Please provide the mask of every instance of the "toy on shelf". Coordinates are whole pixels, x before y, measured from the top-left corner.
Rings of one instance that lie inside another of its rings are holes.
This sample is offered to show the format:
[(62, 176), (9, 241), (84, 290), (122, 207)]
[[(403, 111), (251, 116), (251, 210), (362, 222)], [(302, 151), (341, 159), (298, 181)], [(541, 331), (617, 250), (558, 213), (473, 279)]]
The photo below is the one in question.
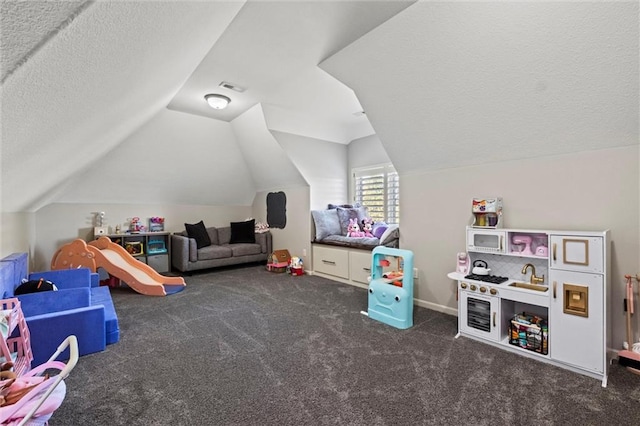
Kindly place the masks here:
[(473, 198), (472, 201), (473, 227), (490, 228), (502, 228), (502, 198), (498, 197), (493, 198)]
[(164, 224), (165, 218), (163, 217), (151, 217), (149, 220), (149, 231), (152, 232), (163, 232), (164, 230)]
[(145, 227), (141, 222), (139, 217), (132, 217), (130, 223), (130, 227), (129, 232), (132, 233), (137, 233), (144, 232), (146, 228)]
[(371, 318), (400, 329), (406, 329), (413, 326), (413, 255), (411, 251), (379, 246), (372, 251), (372, 274), (368, 290), (368, 311), (363, 313)]

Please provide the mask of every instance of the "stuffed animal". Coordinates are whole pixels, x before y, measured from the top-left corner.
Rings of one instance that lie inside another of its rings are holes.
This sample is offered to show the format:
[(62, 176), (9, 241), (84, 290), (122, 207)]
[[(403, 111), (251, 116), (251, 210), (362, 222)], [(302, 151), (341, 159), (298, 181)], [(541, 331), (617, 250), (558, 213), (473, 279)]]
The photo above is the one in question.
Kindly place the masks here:
[(363, 231), (365, 237), (369, 237), (373, 238), (375, 236), (372, 234), (373, 224), (373, 220), (370, 218), (364, 218), (362, 221), (362, 233)]
[(365, 232), (361, 232), (359, 226), (357, 222), (357, 219), (350, 219), (349, 222), (348, 228), (347, 237), (363, 237)]

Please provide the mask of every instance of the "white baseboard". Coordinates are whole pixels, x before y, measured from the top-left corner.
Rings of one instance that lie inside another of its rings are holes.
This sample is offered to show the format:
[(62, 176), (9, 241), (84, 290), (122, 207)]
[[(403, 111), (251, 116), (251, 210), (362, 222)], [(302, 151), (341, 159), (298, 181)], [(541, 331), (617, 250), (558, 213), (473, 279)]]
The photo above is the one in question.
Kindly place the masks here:
[[(454, 316), (458, 316), (458, 312), (457, 308), (452, 308), (447, 306), (436, 304), (432, 302), (414, 298), (414, 305), (415, 305)], [(341, 278), (321, 273), (316, 273), (311, 270), (304, 271), (309, 275), (314, 275), (328, 279), (333, 281), (342, 283), (354, 286), (359, 288), (368, 289), (368, 285)]]

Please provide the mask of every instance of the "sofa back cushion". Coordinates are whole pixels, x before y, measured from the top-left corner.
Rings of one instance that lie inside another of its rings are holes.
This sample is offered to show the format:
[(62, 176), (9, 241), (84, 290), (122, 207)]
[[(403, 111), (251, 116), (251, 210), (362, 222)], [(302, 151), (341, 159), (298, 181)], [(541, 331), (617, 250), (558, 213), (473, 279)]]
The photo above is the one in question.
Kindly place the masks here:
[(213, 227), (207, 227), (206, 229), (210, 240), (211, 245), (219, 245), (218, 232), (217, 228)]
[(217, 229), (218, 233), (218, 244), (222, 245), (231, 243), (230, 242), (231, 236), (231, 228), (229, 227), (221, 227)]

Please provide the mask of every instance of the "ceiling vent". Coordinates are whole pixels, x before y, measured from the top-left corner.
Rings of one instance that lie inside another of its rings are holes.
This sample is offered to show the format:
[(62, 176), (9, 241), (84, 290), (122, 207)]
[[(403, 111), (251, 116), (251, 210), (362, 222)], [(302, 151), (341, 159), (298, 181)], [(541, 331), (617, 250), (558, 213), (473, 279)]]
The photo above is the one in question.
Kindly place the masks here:
[(232, 90), (241, 93), (245, 91), (246, 89), (244, 88), (229, 82), (222, 81), (219, 85), (219, 87), (220, 87)]

